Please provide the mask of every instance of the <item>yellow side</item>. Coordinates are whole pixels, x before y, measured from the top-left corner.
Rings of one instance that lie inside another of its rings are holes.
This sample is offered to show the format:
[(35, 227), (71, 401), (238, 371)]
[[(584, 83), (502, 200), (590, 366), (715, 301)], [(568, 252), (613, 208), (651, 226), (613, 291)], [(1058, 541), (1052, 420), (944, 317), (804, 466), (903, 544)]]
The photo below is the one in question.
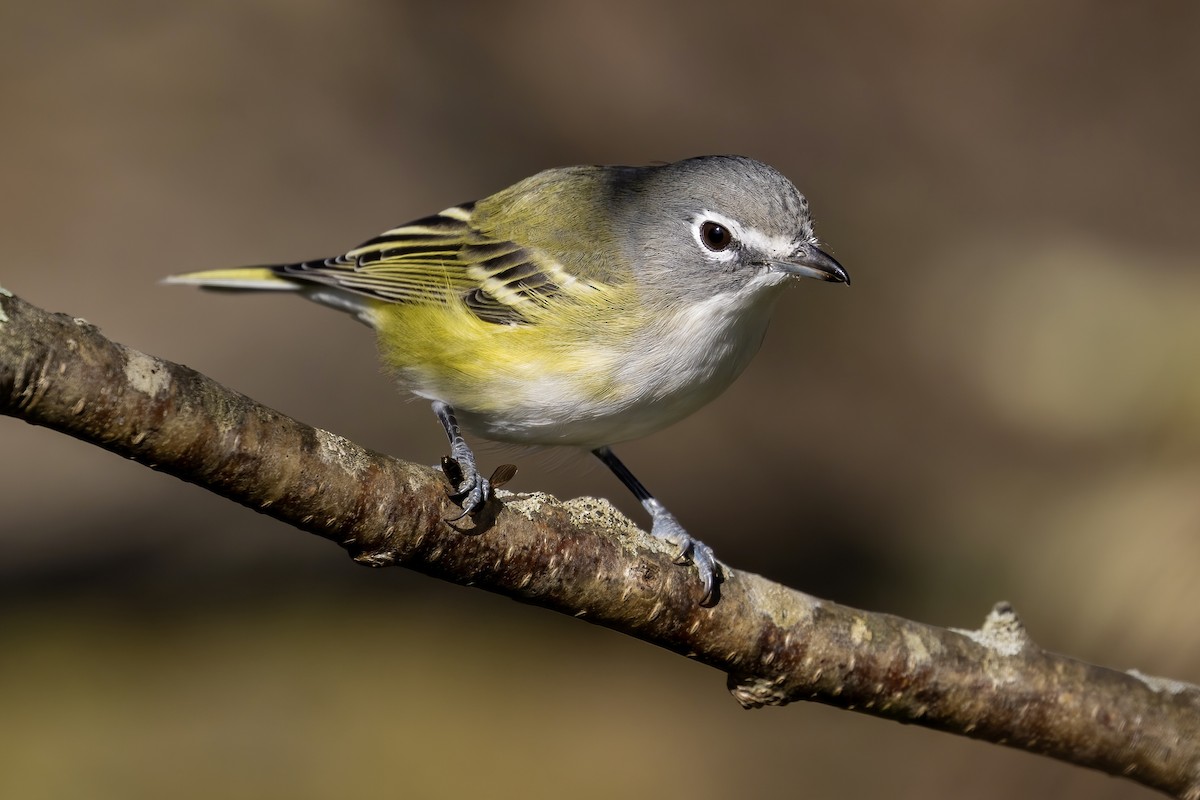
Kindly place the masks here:
[(485, 414), (548, 403), (590, 403), (621, 390), (612, 381), (623, 356), (623, 348), (612, 346), (633, 335), (637, 325), (628, 312), (616, 312), (630, 305), (619, 301), (620, 290), (607, 286), (574, 289), (582, 296), (559, 295), (542, 305), (522, 308), (531, 322), (518, 325), (497, 324), (481, 320), (455, 297), (439, 303), (379, 304), (374, 313), (382, 359), (412, 388), (435, 394), (455, 405)]

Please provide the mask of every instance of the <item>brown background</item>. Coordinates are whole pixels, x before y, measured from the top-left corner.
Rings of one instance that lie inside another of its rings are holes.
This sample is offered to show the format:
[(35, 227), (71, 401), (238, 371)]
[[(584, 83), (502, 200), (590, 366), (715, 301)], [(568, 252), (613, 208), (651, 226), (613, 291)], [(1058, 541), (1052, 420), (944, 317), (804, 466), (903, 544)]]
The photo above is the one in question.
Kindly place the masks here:
[[(398, 456), (434, 463), (445, 444), (425, 405), (401, 402), (375, 364), (369, 332), (341, 316), (285, 297), (226, 297), (155, 285), (165, 273), (332, 254), (397, 223), (488, 193), (547, 165), (646, 162), (713, 152), (741, 152), (776, 165), (810, 196), (822, 238), (854, 275), (853, 288), (806, 283), (784, 298), (762, 354), (732, 390), (690, 420), (619, 451), (641, 478), (728, 563), (843, 602), (959, 627), (976, 627), (995, 600), (1010, 599), (1044, 646), (1112, 666), (1200, 681), (1200, 267), (1196, 220), (1200, 205), (1200, 5), (987, 2), (728, 4), (446, 4), (267, 0), (185, 3), (44, 1), (0, 8), (0, 284), (39, 304), (86, 318), (123, 343), (188, 364), (284, 412)], [(1136, 786), (1019, 753), (812, 705), (745, 713), (725, 694), (721, 675), (610, 632), (398, 570), (364, 571), (331, 546), (176, 481), (47, 431), (0, 418), (0, 794), (9, 797), (649, 796), (1150, 797)], [(522, 455), (514, 489), (604, 495), (637, 512), (616, 481), (586, 458)]]

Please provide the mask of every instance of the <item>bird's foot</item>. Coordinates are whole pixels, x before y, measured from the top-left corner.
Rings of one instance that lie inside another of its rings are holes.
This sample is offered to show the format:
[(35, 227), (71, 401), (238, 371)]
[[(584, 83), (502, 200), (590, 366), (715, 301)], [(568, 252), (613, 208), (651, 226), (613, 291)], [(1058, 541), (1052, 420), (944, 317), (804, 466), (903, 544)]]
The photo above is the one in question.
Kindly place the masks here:
[(448, 495), (463, 509), (459, 515), (447, 519), (447, 522), (456, 522), (482, 508), (493, 495), (492, 483), (479, 472), (472, 451), (463, 443), (461, 448), (456, 441), (451, 456), (442, 458), (442, 470), (455, 490)]
[(690, 560), (694, 565), (699, 575), (704, 594), (700, 605), (710, 605), (715, 602), (716, 587), (721, 578), (721, 568), (711, 547), (689, 535), (679, 522), (657, 501), (652, 500), (644, 503), (653, 518), (650, 534), (678, 548), (674, 558), (676, 564), (685, 564)]
[[(482, 476), (478, 469), (473, 451), (461, 435), (453, 409), (445, 402), (439, 400), (432, 402), (432, 408), (446, 432), (451, 448), (451, 456), (442, 458), (442, 469), (455, 491), (449, 495), (463, 509), (461, 514), (447, 520), (447, 522), (456, 522), (479, 510), (491, 499), (493, 492), (493, 483)], [(510, 479), (515, 472), (515, 467), (505, 465), (494, 473), (497, 485)], [(506, 468), (512, 469), (509, 473), (502, 472)]]
[[(452, 518), (448, 518), (447, 522), (458, 521), (482, 508), (494, 495), (494, 491), (510, 481), (516, 475), (517, 467), (511, 464), (503, 464), (497, 467), (489, 478), (484, 478), (475, 464), (473, 455), (468, 449), (465, 454), (442, 457), (441, 469), (455, 490), (448, 496), (462, 507), (462, 513)], [(469, 467), (464, 471), (464, 463)]]

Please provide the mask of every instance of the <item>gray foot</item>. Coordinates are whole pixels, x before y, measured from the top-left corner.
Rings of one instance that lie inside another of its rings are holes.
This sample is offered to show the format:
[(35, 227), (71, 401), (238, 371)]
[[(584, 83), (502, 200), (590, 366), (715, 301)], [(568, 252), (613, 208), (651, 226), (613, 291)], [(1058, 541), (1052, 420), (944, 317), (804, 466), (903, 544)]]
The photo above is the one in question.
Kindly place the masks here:
[(473, 452), (461, 435), (453, 410), (448, 404), (436, 400), (431, 406), (445, 430), (451, 447), (451, 456), (443, 460), (442, 467), (445, 474), (455, 488), (450, 497), (462, 507), (462, 513), (446, 521), (452, 522), (460, 520), (481, 508), (492, 497), (492, 486), (490, 481), (479, 472)]
[(683, 564), (689, 560), (696, 566), (704, 593), (700, 604), (707, 605), (712, 600), (719, 572), (719, 567), (712, 549), (704, 543), (690, 536), (678, 521), (656, 499), (642, 502), (652, 516), (651, 534), (678, 548), (675, 557), (676, 563)]
[(479, 472), (472, 453), (469, 449), (459, 453), (458, 448), (452, 448), (453, 455), (443, 461), (443, 471), (456, 489), (450, 496), (462, 509), (462, 513), (446, 520), (452, 522), (460, 520), (481, 508), (492, 497), (492, 483)]

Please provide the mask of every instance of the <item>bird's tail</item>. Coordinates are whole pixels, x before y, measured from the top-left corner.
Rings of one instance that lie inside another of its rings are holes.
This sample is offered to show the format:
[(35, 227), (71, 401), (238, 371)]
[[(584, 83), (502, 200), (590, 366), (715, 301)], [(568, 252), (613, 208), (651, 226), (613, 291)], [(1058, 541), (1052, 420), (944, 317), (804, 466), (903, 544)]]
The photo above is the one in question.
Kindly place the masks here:
[(192, 285), (212, 290), (240, 292), (245, 291), (296, 291), (309, 300), (350, 314), (370, 327), (375, 327), (378, 321), (376, 315), (380, 302), (364, 295), (342, 289), (338, 286), (306, 280), (293, 280), (284, 270), (301, 265), (269, 265), (263, 266), (208, 270), (169, 276), (163, 279), (163, 284)]
[(253, 267), (230, 268), (201, 271), (169, 276), (163, 279), (163, 283), (170, 284), (198, 286), (209, 289), (239, 291), (298, 291), (304, 288), (304, 284), (281, 276), (274, 266), (257, 266)]

